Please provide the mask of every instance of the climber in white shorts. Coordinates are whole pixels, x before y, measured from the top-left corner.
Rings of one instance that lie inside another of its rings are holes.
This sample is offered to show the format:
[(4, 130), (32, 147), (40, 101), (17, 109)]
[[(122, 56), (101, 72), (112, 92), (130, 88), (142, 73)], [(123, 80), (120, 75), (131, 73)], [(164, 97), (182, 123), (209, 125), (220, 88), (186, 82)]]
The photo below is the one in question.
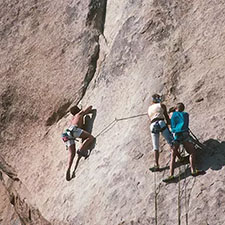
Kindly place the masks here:
[(78, 138), (79, 138), (83, 131), (82, 129), (75, 125), (71, 125), (66, 131), (67, 134), (73, 138), (69, 139), (65, 142), (67, 147), (71, 147), (70, 146), (75, 144), (75, 139)]
[(82, 143), (80, 149), (77, 150), (77, 152), (80, 157), (82, 156), (86, 158), (89, 156), (89, 151), (88, 153), (89, 148), (94, 141), (95, 139), (91, 134), (81, 128), (83, 127), (83, 120), (84, 116), (92, 112), (92, 106), (90, 106), (83, 110), (79, 109), (77, 106), (73, 106), (70, 110), (70, 112), (73, 116), (72, 120), (69, 127), (66, 130), (62, 135), (62, 138), (67, 147), (69, 151), (69, 161), (68, 168), (66, 174), (66, 179), (67, 181), (71, 180), (70, 173), (71, 168), (76, 152), (75, 139), (78, 138), (82, 138)]
[[(154, 172), (159, 170), (159, 138), (161, 132), (163, 136), (167, 142), (170, 146), (172, 151), (174, 141), (173, 136), (168, 127), (170, 123), (170, 121), (169, 117), (167, 113), (167, 109), (165, 105), (161, 103), (161, 99), (160, 95), (156, 94), (152, 95), (152, 104), (148, 109), (148, 115), (151, 121), (150, 128), (151, 135), (152, 139), (153, 149), (155, 156), (155, 166), (149, 169)], [(176, 151), (177, 153), (178, 158), (181, 158), (180, 155), (178, 151)]]

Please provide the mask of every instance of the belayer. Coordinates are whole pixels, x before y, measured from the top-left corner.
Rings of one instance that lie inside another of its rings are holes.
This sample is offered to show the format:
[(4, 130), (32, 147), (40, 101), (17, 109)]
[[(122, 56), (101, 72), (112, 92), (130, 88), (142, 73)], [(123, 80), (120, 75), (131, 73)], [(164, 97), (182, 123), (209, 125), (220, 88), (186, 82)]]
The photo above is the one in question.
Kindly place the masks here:
[(162, 181), (167, 182), (174, 179), (174, 166), (177, 152), (180, 145), (181, 144), (183, 145), (186, 150), (190, 155), (189, 159), (191, 168), (191, 172), (192, 176), (195, 176), (206, 173), (204, 171), (198, 170), (196, 168), (196, 162), (195, 164), (196, 158), (196, 150), (193, 143), (193, 139), (191, 137), (189, 133), (189, 114), (186, 112), (184, 112), (185, 107), (183, 103), (178, 103), (175, 108), (175, 110), (172, 114), (171, 121), (171, 129), (174, 134), (174, 147), (171, 155), (170, 168), (170, 176)]
[(79, 156), (88, 157), (90, 152), (88, 151), (90, 146), (94, 141), (95, 139), (91, 134), (86, 131), (82, 129), (84, 125), (83, 122), (84, 116), (90, 113), (92, 113), (92, 106), (87, 107), (86, 109), (82, 110), (77, 106), (73, 106), (70, 110), (70, 112), (73, 116), (72, 120), (69, 127), (66, 130), (62, 135), (62, 138), (66, 145), (69, 151), (69, 159), (68, 168), (66, 174), (66, 180), (68, 181), (71, 179), (70, 174), (71, 167), (76, 153), (75, 139), (78, 138), (82, 138), (82, 143), (80, 149), (76, 150)]
[(180, 160), (182, 159), (177, 149), (174, 148), (173, 136), (168, 127), (170, 123), (170, 121), (169, 117), (167, 113), (167, 109), (165, 105), (161, 103), (161, 98), (159, 94), (155, 94), (153, 95), (152, 96), (152, 104), (148, 109), (148, 115), (150, 119), (151, 123), (150, 126), (150, 130), (152, 139), (153, 149), (155, 157), (155, 163), (154, 167), (150, 168), (152, 172), (161, 170), (160, 169), (159, 164), (159, 142), (160, 132), (166, 140), (169, 145), (170, 145), (171, 151), (176, 153), (176, 155)]

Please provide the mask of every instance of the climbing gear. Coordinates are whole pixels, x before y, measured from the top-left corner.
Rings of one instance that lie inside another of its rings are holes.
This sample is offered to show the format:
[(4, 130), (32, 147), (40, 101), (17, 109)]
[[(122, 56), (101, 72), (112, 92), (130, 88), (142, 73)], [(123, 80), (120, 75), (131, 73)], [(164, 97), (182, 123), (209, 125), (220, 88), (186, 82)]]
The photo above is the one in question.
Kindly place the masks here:
[(72, 126), (70, 127), (63, 132), (61, 136), (63, 141), (66, 145), (66, 150), (68, 150), (68, 143), (66, 142), (71, 141), (71, 143), (69, 143), (69, 145), (74, 144), (74, 141), (78, 141), (74, 135), (75, 130), (79, 127), (76, 126)]
[(151, 120), (151, 123), (153, 123), (157, 121), (164, 121), (164, 119), (162, 118), (153, 118), (155, 119)]
[(161, 128), (160, 123), (159, 125), (159, 121), (156, 121), (154, 124), (151, 132), (157, 134), (158, 134), (163, 131), (168, 127), (166, 126), (165, 126)]
[(193, 143), (202, 149), (203, 149), (211, 151), (212, 149), (199, 141), (199, 140), (189, 128), (190, 136), (191, 138)]
[(67, 132), (63, 132), (65, 133), (62, 133), (62, 139), (65, 143), (66, 142), (69, 140), (74, 140), (74, 138), (72, 138)]
[(143, 116), (147, 116), (149, 114), (145, 113), (144, 114), (140, 114), (128, 117), (120, 118), (118, 119), (116, 118), (104, 128), (103, 127), (102, 131), (101, 131), (94, 137), (96, 138), (102, 134), (106, 132), (112, 128), (117, 122), (124, 120), (126, 120), (139, 117)]
[(148, 169), (151, 171), (154, 172), (160, 171), (160, 170), (159, 166), (155, 166)]
[(76, 140), (76, 139), (73, 134), (74, 130), (78, 128), (77, 126), (72, 126), (68, 128), (65, 130), (66, 131), (62, 133), (62, 139), (65, 143), (66, 142), (69, 140)]
[(73, 136), (72, 130), (66, 129), (64, 133), (62, 133), (62, 139), (65, 143), (66, 142), (69, 140), (75, 140), (75, 138)]
[(161, 129), (161, 127), (158, 122), (159, 121), (156, 121), (152, 128), (152, 133), (156, 133), (154, 134), (160, 133)]

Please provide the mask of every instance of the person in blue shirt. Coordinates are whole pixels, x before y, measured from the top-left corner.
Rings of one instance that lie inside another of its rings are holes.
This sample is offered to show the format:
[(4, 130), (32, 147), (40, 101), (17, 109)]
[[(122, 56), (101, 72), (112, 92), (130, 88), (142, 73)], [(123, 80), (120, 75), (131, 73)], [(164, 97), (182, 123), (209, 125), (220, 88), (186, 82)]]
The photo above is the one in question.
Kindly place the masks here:
[[(203, 174), (203, 171), (197, 170), (195, 164), (196, 154), (196, 150), (192, 141), (192, 139), (190, 135), (189, 134), (189, 114), (186, 112), (184, 112), (185, 107), (183, 103), (178, 103), (175, 109), (176, 111), (173, 112), (171, 119), (171, 129), (174, 135), (174, 144), (176, 149), (178, 149), (181, 143), (190, 155), (189, 162), (190, 160), (191, 171), (192, 176), (196, 176), (200, 174)], [(174, 167), (176, 156), (176, 154), (174, 150), (171, 155), (170, 170), (170, 176), (166, 179), (162, 181), (166, 181), (164, 182), (174, 179)]]

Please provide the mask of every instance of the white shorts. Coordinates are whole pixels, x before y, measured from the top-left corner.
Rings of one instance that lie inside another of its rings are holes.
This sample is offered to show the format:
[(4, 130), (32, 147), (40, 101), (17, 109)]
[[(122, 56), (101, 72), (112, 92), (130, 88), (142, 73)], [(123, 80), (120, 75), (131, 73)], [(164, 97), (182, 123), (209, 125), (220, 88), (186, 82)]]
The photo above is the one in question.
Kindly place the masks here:
[(161, 121), (158, 121), (151, 123), (150, 128), (152, 140), (153, 148), (153, 150), (158, 151), (159, 149), (159, 139), (160, 133), (152, 133), (152, 130), (156, 122), (157, 123), (161, 126), (159, 127), (163, 128), (166, 127), (166, 129), (165, 129), (161, 132), (163, 136), (166, 140), (169, 145), (172, 146), (174, 142), (173, 136), (166, 124), (163, 120), (159, 120)]
[(75, 144), (75, 140), (74, 140), (75, 138), (79, 138), (83, 131), (82, 129), (76, 126), (73, 125), (71, 126), (67, 129), (71, 131), (70, 133), (68, 130), (68, 134), (70, 135), (72, 131), (72, 136), (74, 139), (71, 139), (66, 142), (66, 146), (69, 147), (74, 144)]

